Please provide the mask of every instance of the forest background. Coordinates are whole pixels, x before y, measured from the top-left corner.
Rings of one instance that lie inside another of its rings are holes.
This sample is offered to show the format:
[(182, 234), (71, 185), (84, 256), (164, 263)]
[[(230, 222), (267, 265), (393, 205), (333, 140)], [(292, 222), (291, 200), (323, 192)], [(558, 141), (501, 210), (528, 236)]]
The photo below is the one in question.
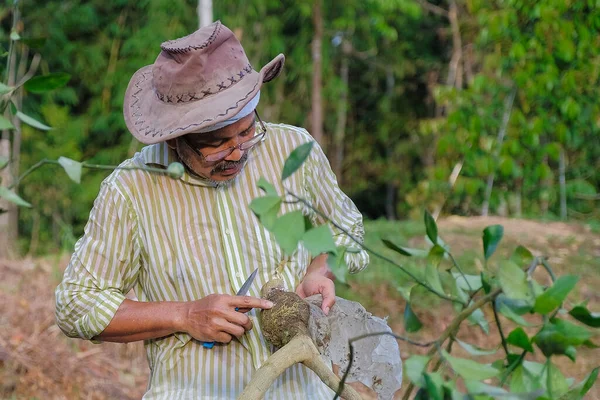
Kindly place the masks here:
[[(64, 338), (54, 323), (53, 292), (85, 223), (101, 183), (111, 170), (85, 168), (79, 184), (71, 180), (76, 164), (48, 165), (32, 170), (41, 161), (56, 164), (60, 156), (100, 166), (115, 166), (143, 147), (127, 132), (122, 116), (123, 96), (129, 79), (137, 69), (154, 61), (161, 42), (191, 33), (206, 14), (201, 8), (212, 3), (211, 14), (231, 28), (242, 42), (255, 70), (279, 53), (287, 55), (283, 75), (263, 89), (259, 109), (263, 119), (306, 127), (325, 149), (341, 186), (366, 216), (366, 246), (388, 255), (394, 254), (380, 242), (386, 236), (419, 248), (427, 245), (421, 219), (425, 208), (437, 219), (446, 244), (462, 253), (456, 257), (467, 273), (482, 273), (490, 254), (481, 255), (481, 230), (492, 224), (504, 224), (504, 239), (496, 257), (511, 258), (509, 247), (521, 245), (546, 258), (559, 272), (580, 275), (581, 283), (570, 299), (584, 300), (591, 310), (597, 309), (600, 259), (600, 104), (598, 85), (600, 70), (600, 0), (382, 0), (344, 1), (206, 0), (10, 1), (0, 4), (0, 106), (0, 124), (0, 398), (60, 398), (104, 393), (105, 398), (140, 398), (148, 377), (141, 344), (96, 346)], [(336, 285), (339, 296), (359, 301), (377, 315), (386, 316), (395, 333), (419, 333), (431, 340), (452, 323), (452, 307), (441, 305), (415, 290), (407, 297), (407, 275), (374, 256), (367, 271)], [(460, 332), (461, 339), (489, 348), (497, 332), (505, 342), (495, 310), (484, 310)], [(584, 349), (575, 365), (563, 356), (555, 365), (578, 382), (597, 366), (598, 350)], [(400, 342), (403, 359), (423, 351)], [(422, 273), (422, 265), (408, 260), (403, 267)], [(518, 392), (519, 379), (513, 378), (509, 389)], [(595, 387), (588, 398), (600, 398), (600, 388)], [(470, 347), (469, 355), (490, 354)], [(18, 4), (20, 13), (15, 20), (12, 4)], [(560, 375), (546, 374), (563, 383), (568, 382)], [(107, 368), (107, 360), (116, 361), (117, 368)], [(531, 381), (540, 385), (543, 373)], [(598, 313), (588, 315), (597, 325)], [(539, 351), (531, 359), (542, 361)]]
[[(235, 1), (221, 0), (213, 4), (214, 19), (220, 19), (239, 36), (255, 69), (280, 52), (287, 56), (283, 76), (264, 88), (259, 109), (265, 120), (305, 126), (324, 147), (341, 184), (367, 218), (407, 219), (421, 216), (424, 207), (434, 214), (484, 215), (583, 220), (597, 230), (600, 223), (598, 207), (600, 180), (600, 98), (597, 91), (600, 72), (600, 6), (593, 0), (494, 0), (447, 0), (286, 1), (264, 0)], [(45, 132), (22, 123), (18, 147), (13, 139), (10, 168), (3, 169), (3, 186), (40, 160), (64, 156), (87, 163), (117, 165), (142, 147), (127, 131), (122, 116), (123, 94), (134, 71), (154, 61), (162, 41), (186, 35), (198, 28), (198, 2), (177, 0), (95, 1), (28, 1), (20, 3), (21, 20), (16, 33), (24, 39), (15, 43), (24, 58), (41, 53), (39, 74), (64, 73), (71, 75), (67, 86), (40, 95), (23, 91), (22, 111), (53, 128)], [(2, 215), (3, 243), (18, 243), (17, 253), (42, 254), (61, 248), (70, 249), (81, 234), (90, 209), (106, 171), (85, 171), (80, 185), (70, 182), (59, 167), (48, 166), (29, 175), (17, 192), (34, 207), (18, 209), (3, 204), (10, 211)], [(9, 3), (0, 7), (5, 62), (7, 58), (12, 18)], [(4, 154), (15, 132), (3, 132)]]

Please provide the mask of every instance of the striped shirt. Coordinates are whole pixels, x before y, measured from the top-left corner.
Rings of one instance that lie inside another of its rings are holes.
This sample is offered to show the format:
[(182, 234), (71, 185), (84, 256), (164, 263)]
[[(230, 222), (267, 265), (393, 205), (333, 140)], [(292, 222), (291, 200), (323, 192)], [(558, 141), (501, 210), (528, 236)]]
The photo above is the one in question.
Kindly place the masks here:
[[(256, 184), (262, 175), (282, 194), (284, 190), (280, 177), (284, 162), (294, 148), (312, 139), (305, 130), (283, 124), (267, 124), (267, 139), (250, 151), (247, 164), (230, 185), (214, 186), (185, 173), (179, 180), (141, 170), (116, 169), (101, 185), (82, 238), (76, 243), (73, 256), (56, 291), (56, 316), (59, 327), (70, 337), (92, 339), (106, 328), (131, 288), (140, 301), (193, 301), (212, 294), (235, 294), (253, 270), (260, 269), (247, 295), (259, 297), (260, 288), (278, 271), (282, 272), (288, 290), (295, 290), (313, 257), (302, 245), (291, 257), (285, 254), (248, 206), (252, 199), (265, 195)], [(255, 309), (247, 313), (255, 326), (240, 339), (208, 350), (186, 333), (178, 333), (159, 339), (145, 340), (145, 346), (151, 373), (144, 399), (235, 399), (248, 383), (254, 371), (261, 366), (273, 350), (263, 337)], [(299, 170), (285, 181), (286, 188), (310, 201), (312, 205), (356, 237), (363, 238), (362, 217), (351, 200), (340, 189), (322, 149), (316, 144), (309, 157)], [(296, 365), (285, 372), (268, 391), (265, 399), (324, 399), (333, 397), (333, 393), (309, 370), (302, 365)], [(120, 167), (167, 166), (178, 159), (176, 154), (164, 143), (145, 147)], [(357, 253), (346, 252), (346, 261), (351, 273), (358, 272), (368, 264), (368, 255), (362, 251)], [(313, 211), (298, 203), (282, 205), (282, 213), (300, 209), (316, 225), (326, 222)], [(330, 224), (337, 245), (353, 246), (353, 242), (348, 236)]]

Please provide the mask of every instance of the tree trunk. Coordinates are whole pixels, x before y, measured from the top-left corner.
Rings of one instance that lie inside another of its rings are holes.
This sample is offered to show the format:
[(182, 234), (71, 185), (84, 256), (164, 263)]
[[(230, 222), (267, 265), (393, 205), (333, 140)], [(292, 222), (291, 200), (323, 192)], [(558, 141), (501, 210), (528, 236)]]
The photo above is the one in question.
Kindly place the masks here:
[[(18, 235), (18, 207), (13, 203), (0, 199), (0, 209), (7, 212), (0, 213), (0, 258), (10, 258), (15, 254)], [(14, 172), (18, 172), (18, 154), (15, 154), (15, 148), (11, 139), (11, 134), (9, 130), (3, 130), (0, 142), (0, 156), (6, 157), (9, 161), (9, 165), (0, 172), (1, 182), (2, 186), (10, 186), (16, 178)], [(11, 41), (7, 63), (6, 78), (6, 84), (13, 87), (17, 81), (17, 42)], [(13, 12), (12, 30), (15, 30), (20, 20), (20, 16), (18, 8), (14, 5)], [(13, 123), (17, 129), (20, 129), (19, 121), (11, 116), (9, 104), (4, 113), (4, 117)], [(13, 140), (18, 136), (18, 132), (14, 132)]]
[[(497, 140), (496, 147), (493, 153), (493, 159), (497, 161), (501, 149), (504, 137), (505, 136), (513, 106), (514, 98), (516, 93), (516, 89), (513, 89), (505, 101), (503, 117), (500, 129), (499, 130)], [(492, 170), (487, 179), (487, 183), (481, 213), (482, 216), (487, 216), (489, 211), (489, 202), (491, 195), (495, 176), (495, 172)]]
[(323, 28), (322, 5), (322, 0), (315, 0), (313, 10), (314, 35), (311, 46), (313, 66), (312, 83), (311, 127), (311, 131), (312, 135), (318, 143), (324, 146), (323, 139), (323, 126), (322, 103), (322, 50)]
[(342, 46), (342, 56), (340, 70), (340, 77), (342, 84), (342, 89), (338, 103), (336, 128), (333, 139), (332, 168), (338, 180), (338, 182), (341, 186), (343, 175), (344, 143), (347, 119), (348, 101), (349, 60), (351, 49), (351, 44), (345, 39), (343, 39)]
[(561, 149), (559, 159), (559, 174), (560, 196), (560, 213), (562, 221), (567, 219), (567, 209), (566, 188), (566, 183), (565, 172), (566, 168), (565, 163), (565, 153), (564, 149)]
[(213, 7), (212, 0), (199, 0), (197, 10), (199, 22), (199, 27), (201, 28), (210, 24), (213, 23)]

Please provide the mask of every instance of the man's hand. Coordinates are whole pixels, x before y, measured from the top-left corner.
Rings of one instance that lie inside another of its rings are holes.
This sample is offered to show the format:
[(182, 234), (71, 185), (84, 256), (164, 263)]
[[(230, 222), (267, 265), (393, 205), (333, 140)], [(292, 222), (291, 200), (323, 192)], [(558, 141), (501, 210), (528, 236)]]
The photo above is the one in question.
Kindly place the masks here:
[[(181, 320), (181, 331), (186, 332), (199, 341), (229, 343), (234, 336), (240, 338), (244, 333), (252, 328), (252, 322), (244, 312), (254, 308), (268, 309), (273, 307), (272, 302), (266, 300), (248, 296), (237, 296), (214, 294), (198, 300), (186, 303)], [(235, 311), (236, 307), (240, 310)]]
[(315, 294), (321, 294), (323, 298), (321, 307), (326, 316), (335, 302), (335, 286), (330, 277), (333, 276), (326, 263), (327, 255), (325, 254), (315, 258), (308, 267), (306, 274), (296, 290), (296, 293), (302, 298), (308, 297)]

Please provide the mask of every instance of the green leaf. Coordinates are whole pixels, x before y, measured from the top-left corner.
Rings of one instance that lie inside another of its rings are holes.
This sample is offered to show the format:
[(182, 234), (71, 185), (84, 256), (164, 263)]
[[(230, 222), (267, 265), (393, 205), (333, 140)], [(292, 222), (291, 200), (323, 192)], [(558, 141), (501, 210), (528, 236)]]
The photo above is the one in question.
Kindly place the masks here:
[(590, 373), (590, 374), (579, 383), (571, 388), (570, 390), (559, 398), (559, 400), (579, 400), (584, 399), (584, 397), (587, 393), (592, 387), (597, 379), (600, 371), (600, 367), (595, 367)]
[(478, 290), (482, 285), (481, 275), (475, 275), (465, 274), (463, 277), (463, 274), (456, 272), (452, 272), (453, 276), (456, 280), (457, 285), (462, 289), (466, 291), (473, 290)]
[(530, 250), (529, 250), (523, 246), (518, 246), (515, 250), (511, 256), (510, 260), (519, 266), (524, 267), (530, 264), (534, 259), (534, 257)]
[(493, 225), (485, 228), (483, 232), (483, 247), (485, 259), (488, 260), (492, 255), (495, 251), (497, 247), (503, 236), (504, 230), (503, 225)]
[(477, 309), (466, 319), (473, 324), (477, 324), (482, 330), (485, 334), (489, 334), (489, 324), (482, 310), (480, 309), (481, 308)]
[(77, 183), (81, 182), (82, 167), (82, 163), (73, 160), (62, 156), (58, 160), (58, 162), (64, 169), (70, 179)]
[(424, 386), (423, 372), (425, 371), (426, 366), (431, 357), (419, 355), (413, 355), (405, 361), (404, 366), (404, 371), (407, 377), (416, 385), (421, 387)]
[(345, 260), (345, 256), (348, 250), (345, 246), (338, 246), (336, 252), (332, 254), (330, 253), (327, 258), (327, 262), (330, 269), (335, 276), (336, 280), (344, 284), (348, 283), (347, 282), (346, 277), (348, 273), (347, 265)]
[(277, 196), (265, 196), (261, 197), (258, 197), (250, 202), (250, 208), (256, 215), (260, 216), (268, 211), (275, 206), (279, 207), (281, 203), (281, 197)]
[(578, 346), (590, 339), (591, 333), (586, 329), (564, 320), (556, 319), (544, 327), (532, 340), (540, 349), (547, 358), (553, 355), (568, 355), (573, 352), (568, 348), (571, 346)]
[(263, 190), (269, 196), (278, 196), (277, 192), (274, 186), (263, 177), (261, 176), (257, 184), (257, 186)]
[(0, 82), (0, 95), (3, 95), (12, 91), (13, 89), (14, 91), (14, 87), (8, 86), (5, 84)]
[(22, 206), (32, 208), (31, 204), (27, 202), (20, 197), (15, 193), (7, 188), (8, 187), (0, 186), (0, 197), (5, 199), (8, 201), (18, 205), (18, 206)]
[(536, 298), (534, 307), (534, 311), (541, 314), (546, 314), (552, 311), (561, 305), (569, 293), (575, 286), (579, 279), (579, 277), (572, 275), (566, 275), (558, 278), (553, 285)]
[(314, 141), (310, 141), (297, 147), (297, 148), (292, 151), (290, 155), (285, 162), (284, 167), (282, 173), (282, 180), (286, 179), (294, 173), (305, 161), (308, 157), (315, 143)]
[(496, 354), (498, 349), (483, 349), (460, 340), (456, 339), (457, 343), (470, 354), (474, 356), (483, 356)]
[(34, 77), (26, 82), (23, 87), (28, 91), (32, 93), (43, 93), (57, 89), (62, 87), (66, 85), (70, 79), (70, 75), (66, 73), (53, 73), (45, 75)]
[[(514, 302), (512, 299), (508, 299), (506, 296), (501, 294), (496, 298), (495, 305), (497, 311), (512, 321), (522, 326), (533, 326), (529, 323), (519, 314), (526, 308), (521, 308), (518, 302)], [(529, 305), (526, 309), (532, 309)]]
[(423, 257), (427, 256), (427, 251), (419, 249), (416, 249), (399, 246), (394, 243), (388, 239), (381, 239), (384, 245), (390, 249), (402, 255), (407, 256)]
[(534, 351), (528, 336), (522, 327), (518, 327), (511, 332), (506, 339), (507, 343), (511, 344), (532, 353)]
[(36, 49), (43, 47), (47, 40), (47, 38), (43, 37), (32, 37), (30, 38), (23, 38), (21, 39), (23, 43), (25, 43), (28, 47)]
[(482, 288), (483, 288), (485, 293), (488, 294), (491, 292), (491, 286), (488, 274), (483, 271), (481, 271), (480, 275)]
[(430, 239), (433, 244), (437, 244), (438, 234), (438, 230), (437, 225), (434, 219), (430, 213), (426, 210), (425, 209), (424, 216), (424, 222), (426, 230), (427, 237)]
[(0, 130), (7, 130), (14, 129), (14, 125), (8, 119), (3, 116), (0, 116)]
[(454, 371), (466, 380), (476, 380), (478, 381), (498, 376), (500, 371), (489, 365), (485, 364), (481, 364), (471, 360), (453, 357), (444, 350), (442, 350), (443, 357), (451, 366)]
[(0, 170), (4, 169), (7, 165), (8, 165), (9, 161), (8, 157), (2, 156), (0, 156)]
[(253, 212), (257, 215), (261, 222), (268, 230), (272, 230), (274, 224), (277, 218), (282, 201), (280, 197), (275, 195), (270, 195), (253, 199), (249, 206)]
[(16, 113), (16, 117), (20, 119), (23, 122), (37, 129), (42, 130), (48, 130), (52, 129), (52, 128), (23, 113), (21, 111), (17, 111)]
[(432, 263), (428, 263), (425, 270), (425, 280), (428, 285), (437, 292), (444, 295), (444, 291), (441, 282), (440, 276), (436, 266)]
[(600, 328), (600, 313), (593, 313), (588, 310), (585, 306), (579, 305), (572, 309), (569, 313), (572, 317), (581, 322), (589, 326), (596, 328)]
[(546, 388), (550, 392), (551, 398), (556, 398), (566, 393), (569, 388), (569, 384), (565, 377), (557, 367), (553, 363), (548, 360), (548, 372), (549, 376), (548, 379), (552, 381), (551, 386)]
[(331, 229), (326, 225), (321, 225), (317, 227), (309, 230), (304, 233), (302, 240), (307, 250), (315, 257), (323, 253), (336, 253), (336, 245), (332, 237)]
[(304, 234), (304, 217), (301, 211), (292, 211), (281, 216), (275, 221), (272, 227), (272, 232), (280, 246), (286, 254), (291, 255), (296, 251), (299, 242)]
[(507, 297), (514, 299), (520, 299), (527, 300), (531, 297), (528, 284), (527, 283), (525, 272), (519, 268), (516, 264), (511, 261), (506, 260), (501, 262), (498, 274), (499, 283)]
[(510, 394), (503, 389), (499, 387), (492, 386), (475, 380), (466, 380), (465, 383), (466, 388), (469, 394), (474, 395), (486, 395), (491, 396), (494, 398), (505, 397)]
[(443, 258), (446, 252), (444, 248), (438, 244), (435, 244), (429, 251), (427, 255), (428, 260), (433, 264), (438, 267)]
[(436, 372), (432, 373), (424, 373), (423, 377), (425, 382), (425, 387), (427, 388), (427, 392), (429, 396), (429, 400), (443, 400), (444, 393), (443, 388), (443, 379), (439, 373)]
[(406, 331), (411, 333), (419, 331), (423, 326), (421, 322), (412, 309), (408, 301), (405, 306), (404, 315), (404, 327)]

